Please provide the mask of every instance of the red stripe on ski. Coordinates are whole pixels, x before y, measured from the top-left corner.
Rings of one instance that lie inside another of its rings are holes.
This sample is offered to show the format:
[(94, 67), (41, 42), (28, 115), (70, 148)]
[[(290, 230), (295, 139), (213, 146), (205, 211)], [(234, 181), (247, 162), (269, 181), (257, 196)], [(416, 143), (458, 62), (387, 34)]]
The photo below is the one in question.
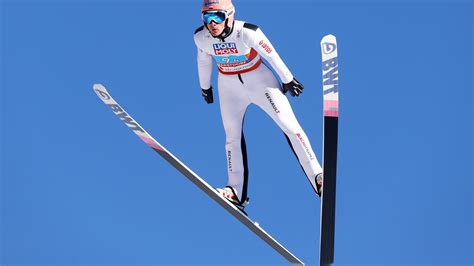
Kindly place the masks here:
[(162, 149), (153, 139), (143, 136), (139, 136), (146, 144), (152, 148), (162, 151), (163, 151), (163, 147)]
[(324, 116), (334, 117), (338, 117), (338, 101), (336, 100), (325, 100), (324, 103)]

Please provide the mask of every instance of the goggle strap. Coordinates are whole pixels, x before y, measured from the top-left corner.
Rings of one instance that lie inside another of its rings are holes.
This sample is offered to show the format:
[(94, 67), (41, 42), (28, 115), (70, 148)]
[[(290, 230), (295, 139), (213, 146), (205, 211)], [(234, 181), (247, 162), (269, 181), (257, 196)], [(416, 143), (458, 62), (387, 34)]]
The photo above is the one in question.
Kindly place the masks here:
[(233, 6), (232, 9), (228, 11), (226, 11), (226, 13), (227, 17), (225, 18), (227, 18), (235, 14), (235, 9)]

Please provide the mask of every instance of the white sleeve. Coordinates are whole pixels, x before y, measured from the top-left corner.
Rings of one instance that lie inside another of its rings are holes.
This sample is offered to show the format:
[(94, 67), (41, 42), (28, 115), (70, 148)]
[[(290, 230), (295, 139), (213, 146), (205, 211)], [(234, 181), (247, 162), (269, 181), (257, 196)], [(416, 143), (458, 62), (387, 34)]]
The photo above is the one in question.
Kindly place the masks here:
[(212, 56), (208, 54), (199, 48), (197, 48), (197, 59), (198, 71), (200, 87), (203, 89), (207, 89), (211, 87), (212, 62)]
[(255, 29), (257, 30), (247, 29), (245, 30), (246, 42), (248, 46), (256, 50), (260, 56), (262, 56), (266, 61), (270, 63), (272, 67), (278, 75), (283, 83), (288, 83), (293, 80), (293, 76), (288, 68), (278, 54), (268, 39), (261, 30), (260, 28)]

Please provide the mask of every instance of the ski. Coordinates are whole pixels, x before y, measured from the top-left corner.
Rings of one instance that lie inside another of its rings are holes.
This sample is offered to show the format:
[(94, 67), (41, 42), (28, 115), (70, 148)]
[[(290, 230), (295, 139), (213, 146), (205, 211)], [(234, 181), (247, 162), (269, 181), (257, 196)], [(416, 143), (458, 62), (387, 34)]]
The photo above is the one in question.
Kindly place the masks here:
[(320, 265), (323, 266), (331, 265), (334, 260), (335, 216), (336, 200), (336, 179), (337, 157), (338, 125), (338, 96), (339, 92), (338, 83), (338, 65), (337, 44), (336, 37), (332, 35), (325, 35), (321, 41), (322, 63), (323, 87), (324, 113), (323, 140), (323, 186), (321, 211), (320, 240)]
[(217, 193), (216, 189), (211, 186), (171, 153), (162, 145), (159, 143), (134, 120), (111, 96), (103, 85), (99, 84), (94, 84), (93, 89), (101, 100), (112, 109), (112, 110), (139, 138), (160, 155), (176, 169), (221, 206), (275, 250), (279, 253), (291, 263), (295, 265), (304, 265), (304, 263), (289, 251), (269, 234), (256, 222), (251, 219), (243, 213), (234, 205)]

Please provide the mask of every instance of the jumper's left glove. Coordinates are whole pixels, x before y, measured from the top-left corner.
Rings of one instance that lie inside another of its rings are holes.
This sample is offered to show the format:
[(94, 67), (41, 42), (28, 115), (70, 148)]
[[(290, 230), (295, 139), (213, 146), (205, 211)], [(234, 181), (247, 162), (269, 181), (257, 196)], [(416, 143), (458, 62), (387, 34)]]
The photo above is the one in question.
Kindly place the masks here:
[(205, 101), (209, 104), (213, 103), (213, 95), (212, 86), (208, 89), (202, 89), (202, 96), (203, 96)]
[(294, 78), (291, 82), (285, 84), (284, 82), (282, 85), (284, 95), (288, 91), (290, 92), (291, 96), (298, 96), (303, 92), (304, 88), (305, 87)]

